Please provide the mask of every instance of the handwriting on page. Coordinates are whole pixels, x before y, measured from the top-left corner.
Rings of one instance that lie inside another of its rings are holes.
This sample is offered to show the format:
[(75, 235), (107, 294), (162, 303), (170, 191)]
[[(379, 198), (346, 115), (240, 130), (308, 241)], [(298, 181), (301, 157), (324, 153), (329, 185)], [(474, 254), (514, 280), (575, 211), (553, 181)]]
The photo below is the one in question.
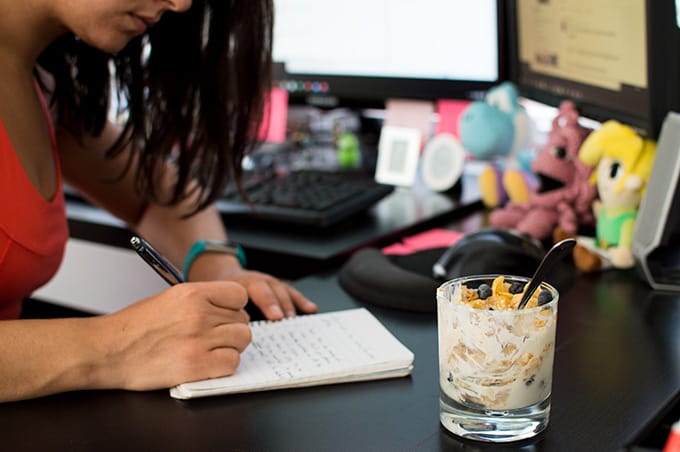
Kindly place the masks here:
[(335, 378), (343, 379), (372, 372), (386, 365), (397, 365), (400, 369), (412, 362), (414, 356), (381, 325), (379, 321), (364, 308), (297, 317), (278, 321), (251, 322), (253, 338), (251, 343), (241, 355), (241, 361), (234, 375), (182, 384), (183, 389), (191, 391), (218, 391), (222, 393), (282, 387), (298, 386), (320, 381), (330, 382)]
[(242, 356), (241, 364), (235, 376), (248, 373), (250, 382), (260, 380), (265, 381), (272, 380), (298, 378), (316, 374), (322, 369), (327, 372), (346, 367), (348, 363), (359, 365), (374, 358), (373, 352), (343, 324), (343, 318), (325, 318), (315, 323), (283, 321), (269, 324), (266, 330), (253, 327), (253, 342)]
[[(204, 388), (249, 386), (309, 378), (322, 374), (332, 374), (348, 367), (357, 367), (371, 362), (375, 354), (370, 348), (371, 340), (367, 337), (357, 337), (362, 331), (368, 334), (371, 330), (356, 324), (365, 321), (363, 316), (351, 318), (344, 315), (320, 315), (313, 318), (302, 316), (281, 321), (260, 323), (256, 322), (252, 325), (253, 340), (241, 356), (241, 362), (235, 374), (231, 376), (202, 382), (200, 386)], [(349, 322), (354, 322), (351, 328)]]
[(251, 343), (241, 355), (241, 361), (234, 375), (185, 383), (170, 390), (173, 397), (184, 398), (291, 387), (296, 387), (375, 378), (388, 378), (387, 372), (395, 372), (399, 375), (407, 375), (412, 367), (413, 354), (402, 344), (365, 308), (295, 317), (279, 321), (251, 322), (253, 338)]

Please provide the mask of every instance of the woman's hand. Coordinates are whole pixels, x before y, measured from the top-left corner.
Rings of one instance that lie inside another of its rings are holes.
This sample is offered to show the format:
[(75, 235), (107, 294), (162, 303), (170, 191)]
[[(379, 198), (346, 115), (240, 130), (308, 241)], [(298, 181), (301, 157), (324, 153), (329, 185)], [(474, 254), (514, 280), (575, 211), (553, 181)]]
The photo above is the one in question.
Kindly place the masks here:
[(234, 256), (215, 253), (204, 253), (197, 258), (192, 265), (188, 275), (190, 281), (211, 280), (225, 280), (237, 282), (245, 288), (249, 298), (262, 312), (267, 319), (274, 320), (295, 316), (297, 311), (306, 314), (317, 312), (317, 306), (300, 292), (284, 282), (268, 274), (256, 271), (242, 269)]
[(229, 375), (235, 371), (239, 363), (240, 355), (250, 342), (252, 337), (248, 323), (249, 317), (243, 309), (248, 300), (248, 295), (241, 284), (223, 281), (180, 284), (130, 306), (114, 314), (102, 317), (100, 336), (107, 356), (103, 356), (102, 374), (98, 379), (100, 387), (121, 388), (136, 390), (146, 390), (170, 387), (185, 382)]
[(272, 276), (261, 272), (245, 270), (239, 270), (228, 275), (227, 279), (241, 284), (247, 291), (250, 299), (262, 312), (267, 319), (274, 320), (295, 316), (298, 311), (304, 313), (313, 313), (317, 311), (317, 306), (300, 292), (291, 286)]

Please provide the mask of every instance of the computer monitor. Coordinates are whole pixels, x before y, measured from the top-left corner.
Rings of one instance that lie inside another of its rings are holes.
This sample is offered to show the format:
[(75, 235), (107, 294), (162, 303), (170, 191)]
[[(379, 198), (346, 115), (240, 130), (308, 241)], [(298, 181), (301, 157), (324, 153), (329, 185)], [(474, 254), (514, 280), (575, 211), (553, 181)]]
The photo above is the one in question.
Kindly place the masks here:
[(506, 5), (509, 46), (509, 74), (524, 97), (555, 106), (564, 99), (572, 99), (578, 106), (583, 116), (600, 121), (615, 119), (630, 125), (643, 134), (655, 138), (668, 110), (677, 110), (680, 99), (679, 45), (680, 37), (674, 0), (508, 0)]
[(288, 91), (290, 103), (306, 103), (323, 107), (383, 107), (386, 99), (394, 98), (415, 99), (480, 99), (489, 88), (505, 78), (502, 32), (501, 0), (322, 0), (275, 0), (275, 17), (273, 51), (275, 65), (274, 78), (277, 85)]

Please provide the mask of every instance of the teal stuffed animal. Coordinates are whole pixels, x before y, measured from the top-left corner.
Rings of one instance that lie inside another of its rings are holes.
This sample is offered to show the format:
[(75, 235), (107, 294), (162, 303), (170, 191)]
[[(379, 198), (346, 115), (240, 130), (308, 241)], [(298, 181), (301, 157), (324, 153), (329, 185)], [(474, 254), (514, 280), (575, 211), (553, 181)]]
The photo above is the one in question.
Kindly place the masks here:
[(491, 162), (480, 172), (479, 183), (483, 203), (488, 207), (492, 208), (502, 205), (509, 199), (519, 203), (528, 202), (530, 194), (536, 184), (530, 170), (530, 164), (534, 154), (529, 149), (531, 125), (528, 115), (519, 102), (517, 88), (510, 82), (505, 82), (489, 90), (484, 101), (473, 102), (461, 115), (459, 122), (460, 140), (465, 149), (475, 160)]

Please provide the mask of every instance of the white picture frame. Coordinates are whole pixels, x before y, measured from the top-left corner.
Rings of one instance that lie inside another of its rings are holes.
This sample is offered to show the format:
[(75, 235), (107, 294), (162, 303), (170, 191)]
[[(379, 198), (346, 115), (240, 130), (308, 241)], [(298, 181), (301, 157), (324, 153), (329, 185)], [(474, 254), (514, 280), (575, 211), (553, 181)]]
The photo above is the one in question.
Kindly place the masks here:
[(379, 141), (375, 177), (376, 181), (382, 184), (409, 187), (414, 185), (418, 169), (418, 160), (421, 146), (422, 134), (418, 129), (393, 126), (383, 126)]

